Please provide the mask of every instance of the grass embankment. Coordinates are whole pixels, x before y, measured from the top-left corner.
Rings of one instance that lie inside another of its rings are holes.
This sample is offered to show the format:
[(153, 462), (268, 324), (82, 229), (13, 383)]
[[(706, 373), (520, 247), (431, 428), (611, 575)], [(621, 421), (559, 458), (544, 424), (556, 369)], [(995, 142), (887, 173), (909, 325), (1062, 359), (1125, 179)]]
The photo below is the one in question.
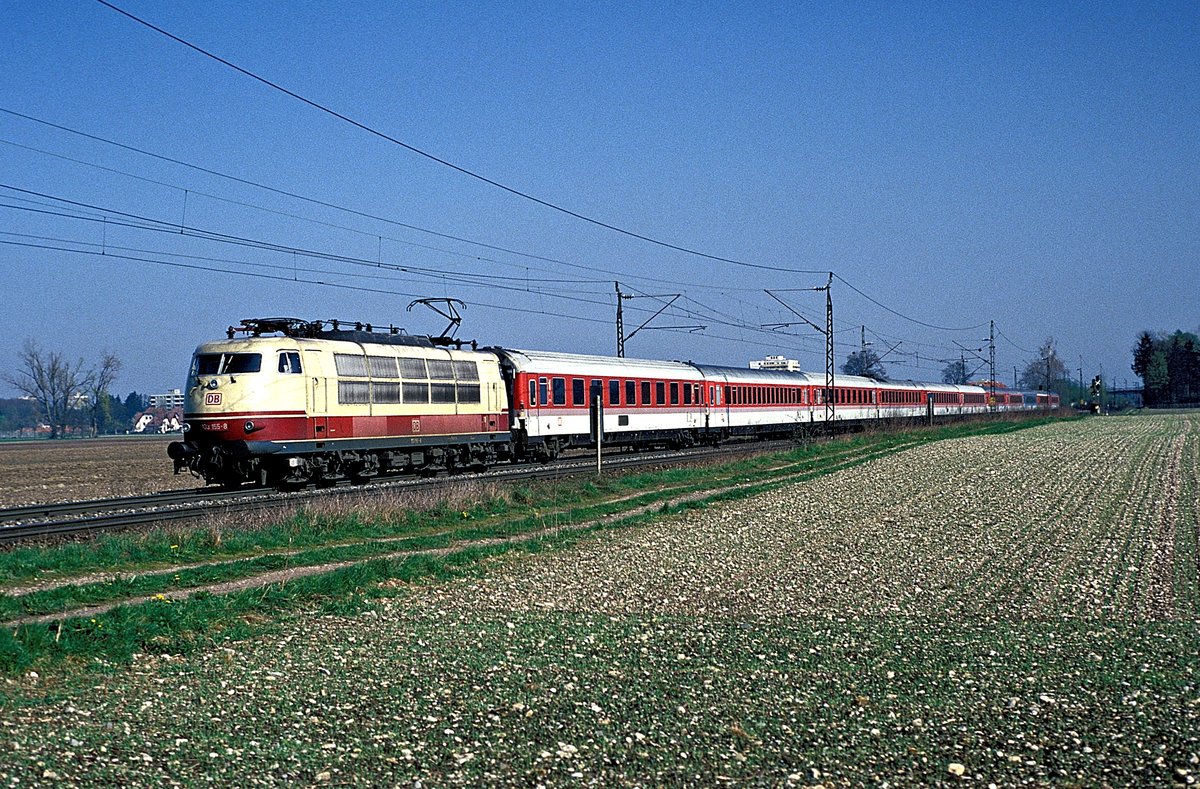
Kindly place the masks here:
[[(20, 624), (0, 632), (0, 672), (10, 673), (34, 666), (105, 664), (126, 661), (135, 653), (149, 651), (178, 653), (263, 631), (291, 610), (314, 603), (332, 611), (357, 611), (367, 597), (390, 594), (380, 582), (444, 578), (479, 572), (482, 560), (513, 550), (535, 552), (562, 547), (597, 529), (634, 525), (674, 509), (757, 494), (779, 486), (823, 475), (921, 444), (952, 438), (1009, 432), (1048, 422), (1046, 419), (965, 424), (928, 430), (870, 434), (719, 465), (623, 475), (596, 481), (572, 481), (478, 490), (471, 496), (447, 496), (420, 509), (390, 501), (383, 491), (354, 508), (322, 514), (307, 509), (274, 525), (244, 530), (232, 527), (106, 536), (87, 543), (14, 550), (0, 556), (0, 576), (11, 589), (23, 582), (29, 589), (0, 597), (0, 622), (33, 615), (66, 614), (56, 622)], [(274, 570), (337, 565), (336, 569), (274, 583), (257, 583), (254, 579)], [(83, 607), (133, 600), (140, 601), (83, 617), (70, 615)], [(246, 588), (215, 595), (204, 587), (244, 579)], [(40, 588), (32, 579), (56, 579)]]

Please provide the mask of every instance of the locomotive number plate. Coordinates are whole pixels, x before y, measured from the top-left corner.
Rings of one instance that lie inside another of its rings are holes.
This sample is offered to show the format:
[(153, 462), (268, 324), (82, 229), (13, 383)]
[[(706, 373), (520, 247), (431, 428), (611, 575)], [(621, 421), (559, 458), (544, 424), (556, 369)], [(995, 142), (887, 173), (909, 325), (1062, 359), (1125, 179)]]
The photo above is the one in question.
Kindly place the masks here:
[(205, 405), (218, 405), (222, 404), (222, 393), (218, 392), (209, 392), (205, 394)]
[(214, 422), (210, 423), (204, 423), (200, 426), (206, 431), (223, 432), (228, 430), (228, 423), (224, 422)]

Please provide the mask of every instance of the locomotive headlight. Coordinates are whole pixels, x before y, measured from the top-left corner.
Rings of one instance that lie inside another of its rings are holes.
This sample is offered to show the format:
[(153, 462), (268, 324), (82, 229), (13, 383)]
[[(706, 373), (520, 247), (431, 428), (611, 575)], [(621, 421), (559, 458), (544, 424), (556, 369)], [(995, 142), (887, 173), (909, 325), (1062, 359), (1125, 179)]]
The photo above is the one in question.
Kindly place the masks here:
[(208, 382), (207, 387), (208, 389), (213, 390), (217, 389), (219, 385), (217, 379), (212, 379)]
[(255, 423), (249, 420), (244, 423), (244, 431), (247, 433), (253, 433), (256, 429)]
[(181, 426), (182, 432), (186, 433), (190, 431), (193, 427), (187, 422), (183, 422)]

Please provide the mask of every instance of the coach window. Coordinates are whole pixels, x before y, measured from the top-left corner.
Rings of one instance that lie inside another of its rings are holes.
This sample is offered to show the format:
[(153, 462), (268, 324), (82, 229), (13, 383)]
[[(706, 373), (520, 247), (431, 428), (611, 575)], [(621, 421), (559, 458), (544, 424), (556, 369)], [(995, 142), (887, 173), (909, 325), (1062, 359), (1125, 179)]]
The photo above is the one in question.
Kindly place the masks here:
[(683, 402), (686, 406), (692, 404), (692, 387), (688, 384), (683, 384)]
[(680, 401), (679, 398), (679, 384), (673, 381), (670, 385), (670, 401), (671, 405), (678, 405)]
[(279, 359), (278, 372), (286, 374), (298, 374), (302, 373), (299, 353), (294, 351), (288, 351), (279, 353)]
[(537, 381), (534, 379), (530, 379), (529, 384), (528, 407), (534, 407), (537, 403)]
[(627, 406), (636, 405), (636, 382), (631, 380), (625, 381), (625, 397)]
[(620, 405), (620, 381), (612, 378), (609, 382), (609, 405)]
[(665, 396), (665, 383), (660, 381), (655, 383), (655, 400), (657, 405), (664, 405), (666, 401)]
[(565, 379), (560, 377), (551, 379), (551, 385), (552, 401), (554, 405), (566, 405), (566, 388)]
[(641, 381), (641, 405), (651, 405), (651, 383), (648, 381)]
[(572, 396), (573, 404), (577, 406), (585, 405), (585, 380), (577, 378), (572, 380)]
[(597, 398), (602, 398), (603, 392), (603, 382), (598, 379), (592, 379), (590, 384), (588, 402), (589, 405), (593, 404)]

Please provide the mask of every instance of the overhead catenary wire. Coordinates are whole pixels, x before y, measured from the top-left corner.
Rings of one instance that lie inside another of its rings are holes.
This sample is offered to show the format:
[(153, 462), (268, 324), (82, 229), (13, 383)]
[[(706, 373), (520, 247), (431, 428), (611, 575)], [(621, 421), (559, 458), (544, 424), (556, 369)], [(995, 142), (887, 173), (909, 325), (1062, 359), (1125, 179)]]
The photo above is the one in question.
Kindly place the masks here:
[(791, 273), (824, 273), (783, 267), (752, 263), (708, 253), (662, 240), (603, 221), (505, 184), (404, 141), (309, 98), (226, 59), (127, 11), (105, 0), (95, 0), (100, 4), (194, 51), (290, 97), (379, 138), (469, 177), (531, 202), (605, 229), (658, 246), (715, 261), (753, 269)]
[[(51, 128), (179, 166), (293, 199), (367, 219), (504, 254), (605, 275), (684, 287), (731, 291), (757, 292), (758, 288), (681, 281), (616, 270), (580, 263), (467, 238), (355, 209), (227, 173), (86, 132), (0, 106), (0, 112)], [(0, 140), (17, 147), (183, 191), (186, 187), (166, 183), (79, 159), (17, 143)], [(377, 236), (375, 232), (365, 231), (206, 193), (210, 198), (366, 235)], [(387, 240), (421, 248), (427, 248), (500, 265), (520, 267), (524, 265), (464, 252), (422, 245), (412, 241), (388, 236)]]
[[(597, 305), (607, 305), (607, 301), (557, 293), (551, 291), (518, 287), (479, 280), (495, 280), (495, 275), (448, 274), (444, 271), (408, 264), (391, 264), (243, 237), (153, 218), (26, 189), (12, 185), (0, 183), (0, 187), (23, 194), (61, 202), (73, 207), (102, 212), (107, 218), (0, 204), (4, 207), (92, 222), (103, 221), (108, 224), (242, 246), (268, 251), (301, 255), (360, 266), (382, 268), (434, 278), (449, 279), (468, 286), (538, 293), (555, 298), (562, 298)], [(699, 317), (739, 329), (761, 332), (761, 328), (742, 322), (725, 320), (684, 310), (675, 313), (685, 317)], [(124, 217), (124, 221), (111, 219), (112, 215)], [(706, 333), (711, 338), (731, 339)]]
[[(509, 248), (473, 239), (469, 239), (361, 211), (274, 187), (102, 137), (0, 106), (0, 112), (49, 127), (218, 177), (331, 209), (494, 251), (585, 271), (641, 281), (658, 282), (680, 287), (711, 289), (723, 292), (736, 291), (757, 292), (759, 288), (687, 282), (616, 271)], [(382, 238), (379, 234), (242, 201), (148, 178), (124, 171), (14, 142), (0, 140), (17, 147), (182, 191), (203, 195), (208, 198), (355, 233)], [(429, 246), (389, 236), (387, 240), (413, 247), (500, 265), (521, 267), (521, 265), (461, 251)], [(839, 280), (872, 303), (904, 319), (935, 329), (953, 331), (974, 329), (983, 325), (961, 328), (941, 327), (911, 318), (889, 307), (852, 284), (841, 275), (836, 275)], [(716, 311), (685, 294), (684, 298), (711, 312)], [(816, 270), (786, 269), (803, 273), (830, 273)], [(740, 321), (749, 331), (754, 329), (747, 321)], [(502, 274), (485, 275), (498, 279), (506, 279)], [(589, 280), (571, 280), (576, 283), (585, 283)], [(727, 316), (735, 325), (738, 319)], [(557, 282), (567, 281), (558, 276)]]

